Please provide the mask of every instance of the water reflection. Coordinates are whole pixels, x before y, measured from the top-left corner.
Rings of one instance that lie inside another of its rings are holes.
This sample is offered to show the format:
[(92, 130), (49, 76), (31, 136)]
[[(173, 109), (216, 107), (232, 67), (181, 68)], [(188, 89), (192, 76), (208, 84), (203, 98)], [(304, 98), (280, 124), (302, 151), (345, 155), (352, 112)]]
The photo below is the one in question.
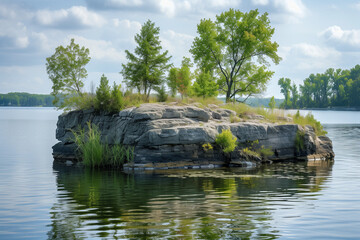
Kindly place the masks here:
[(285, 163), (269, 165), (254, 169), (231, 169), (199, 171), (194, 170), (128, 174), (112, 171), (100, 171), (54, 165), (54, 169), (57, 173), (57, 186), (58, 190), (57, 201), (51, 209), (52, 222), (51, 229), (48, 234), (49, 239), (80, 239), (84, 238), (135, 239), (230, 239), (277, 239), (280, 235), (274, 217), (279, 209), (293, 209), (295, 215), (286, 217), (296, 217), (297, 203), (311, 201), (320, 195), (324, 184), (331, 175), (333, 162), (310, 162), (308, 163)]

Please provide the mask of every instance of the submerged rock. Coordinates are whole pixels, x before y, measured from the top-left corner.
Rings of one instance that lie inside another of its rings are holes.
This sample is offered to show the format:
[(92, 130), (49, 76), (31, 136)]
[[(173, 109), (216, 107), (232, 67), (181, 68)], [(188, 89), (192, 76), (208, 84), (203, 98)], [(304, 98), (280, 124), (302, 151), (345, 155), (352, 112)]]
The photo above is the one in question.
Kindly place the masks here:
[[(233, 111), (219, 108), (203, 109), (193, 106), (181, 106), (157, 104), (143, 104), (139, 107), (126, 109), (116, 114), (99, 114), (92, 110), (73, 111), (59, 116), (56, 133), (56, 137), (60, 142), (53, 147), (53, 154), (55, 161), (65, 161), (69, 159), (76, 160), (75, 153), (76, 147), (73, 141), (72, 130), (86, 127), (87, 121), (99, 126), (102, 141), (110, 145), (121, 144), (135, 146), (134, 161), (126, 165), (126, 168), (145, 169), (164, 168), (207, 168), (215, 166), (242, 166), (255, 165), (264, 161), (289, 160), (299, 159), (304, 160), (308, 158), (330, 159), (334, 157), (331, 140), (325, 136), (317, 137), (313, 128), (309, 126), (303, 127), (296, 124), (290, 124), (282, 125), (260, 122), (258, 117), (253, 121), (234, 123), (230, 123), (229, 116), (234, 115)], [(224, 154), (220, 148), (215, 144), (216, 135), (224, 129), (230, 129), (232, 133), (238, 140), (238, 145), (232, 154)], [(272, 149), (273, 155), (265, 157), (260, 155), (246, 156), (242, 149), (251, 147)], [(299, 130), (303, 133), (300, 146), (295, 139)], [(202, 145), (210, 142), (213, 148), (205, 149)], [(252, 145), (255, 140), (257, 147)]]

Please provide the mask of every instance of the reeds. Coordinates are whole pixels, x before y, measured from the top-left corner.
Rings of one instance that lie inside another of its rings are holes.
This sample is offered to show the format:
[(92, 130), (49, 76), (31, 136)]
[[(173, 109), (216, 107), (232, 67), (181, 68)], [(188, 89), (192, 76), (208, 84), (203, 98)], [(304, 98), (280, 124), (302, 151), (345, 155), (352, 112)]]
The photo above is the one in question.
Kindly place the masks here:
[(117, 145), (110, 146), (110, 145), (101, 143), (101, 135), (100, 131), (97, 126), (88, 122), (87, 125), (87, 131), (81, 128), (77, 131), (73, 131), (74, 141), (77, 146), (77, 151), (79, 156), (82, 160), (84, 165), (88, 167), (98, 168), (103, 167), (121, 168), (125, 162), (129, 162), (133, 161), (134, 155), (134, 148), (129, 146)]

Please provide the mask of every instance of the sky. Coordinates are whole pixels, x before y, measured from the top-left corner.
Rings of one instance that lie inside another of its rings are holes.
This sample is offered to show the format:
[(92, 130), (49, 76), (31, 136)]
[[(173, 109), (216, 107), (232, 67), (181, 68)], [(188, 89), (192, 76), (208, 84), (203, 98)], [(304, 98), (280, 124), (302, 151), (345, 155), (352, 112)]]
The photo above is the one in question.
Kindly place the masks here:
[(283, 98), (277, 83), (279, 78), (284, 77), (289, 78), (298, 85), (312, 73), (322, 73), (329, 68), (349, 69), (360, 63), (360, 1), (310, 0), (70, 0), (0, 0), (0, 93), (23, 92), (50, 94), (52, 84), (46, 73), (46, 58), (54, 53), (57, 45), (67, 46), (73, 37), (77, 43), (90, 49), (91, 62), (87, 65), (88, 77), (85, 81), (85, 90), (89, 91), (92, 83), (98, 85), (101, 75), (105, 74), (111, 82), (122, 83), (121, 64), (126, 63), (125, 49), (132, 52), (136, 46), (134, 36), (140, 31), (141, 25), (149, 19), (160, 29), (160, 38), (163, 49), (168, 51), (172, 57), (171, 61), (177, 68), (180, 64), (183, 56), (191, 57), (189, 51), (193, 40), (197, 35), (197, 24), (204, 18), (214, 20), (216, 16), (231, 8), (246, 12), (253, 9), (258, 9), (260, 13), (268, 12), (271, 25), (275, 30), (272, 40), (279, 44), (278, 54), (283, 58), (278, 65), (271, 65), (270, 69), (275, 72), (262, 97), (270, 97)]

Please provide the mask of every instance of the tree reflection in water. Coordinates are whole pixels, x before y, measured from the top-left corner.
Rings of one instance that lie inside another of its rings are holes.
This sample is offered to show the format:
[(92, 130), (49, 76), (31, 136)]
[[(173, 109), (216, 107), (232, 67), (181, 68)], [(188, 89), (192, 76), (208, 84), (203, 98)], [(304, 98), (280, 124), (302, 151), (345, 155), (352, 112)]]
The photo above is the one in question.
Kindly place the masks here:
[(294, 208), (297, 201), (311, 201), (321, 194), (321, 190), (324, 182), (330, 176), (333, 162), (321, 161), (322, 162), (282, 163), (261, 166), (255, 169), (233, 168), (235, 169), (158, 171), (159, 172), (129, 174), (116, 171), (94, 170), (54, 165), (54, 170), (57, 175), (57, 185), (58, 191), (57, 200), (50, 212), (52, 219), (51, 230), (48, 234), (49, 239), (75, 239), (90, 238), (129, 239), (251, 239), (276, 239), (282, 234), (277, 230), (273, 215), (281, 207)]

